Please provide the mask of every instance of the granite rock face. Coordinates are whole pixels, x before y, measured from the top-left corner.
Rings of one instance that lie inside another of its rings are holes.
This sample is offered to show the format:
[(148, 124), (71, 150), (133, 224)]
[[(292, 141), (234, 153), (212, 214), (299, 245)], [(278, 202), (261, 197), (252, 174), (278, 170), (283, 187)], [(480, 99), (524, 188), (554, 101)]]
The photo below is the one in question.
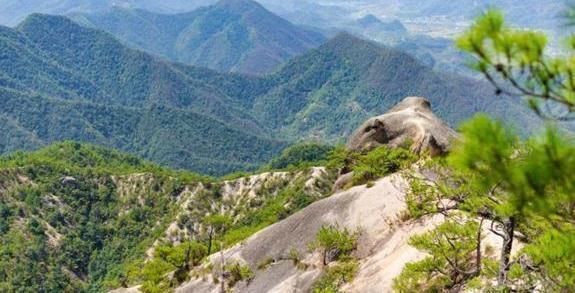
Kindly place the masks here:
[(407, 97), (383, 115), (370, 118), (355, 131), (348, 141), (347, 148), (352, 151), (365, 152), (384, 145), (391, 147), (398, 147), (406, 144), (410, 144), (413, 151), (418, 154), (426, 152), (433, 156), (441, 155), (448, 152), (452, 141), (457, 137), (457, 133), (433, 113), (430, 102), (427, 99), (419, 97)]

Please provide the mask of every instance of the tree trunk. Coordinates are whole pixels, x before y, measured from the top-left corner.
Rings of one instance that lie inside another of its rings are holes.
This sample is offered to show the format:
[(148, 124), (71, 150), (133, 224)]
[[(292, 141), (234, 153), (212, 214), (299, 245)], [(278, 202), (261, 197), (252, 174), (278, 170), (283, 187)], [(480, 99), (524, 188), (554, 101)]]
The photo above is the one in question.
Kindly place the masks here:
[(225, 258), (223, 249), (223, 245), (224, 244), (220, 243), (220, 248), (221, 274), (221, 281), (220, 279), (221, 285), (221, 293), (226, 293), (226, 279), (225, 275), (226, 275), (225, 271), (225, 267), (226, 263), (225, 262)]
[(514, 237), (514, 232), (516, 224), (516, 220), (514, 217), (510, 217), (508, 220), (503, 223), (504, 227), (503, 227), (505, 235), (501, 251), (500, 260), (500, 266), (498, 276), (498, 285), (501, 287), (505, 286), (507, 282), (507, 277), (509, 269), (510, 257), (513, 245)]
[(213, 237), (213, 230), (214, 229), (210, 228), (210, 232), (208, 234), (208, 244), (207, 255), (209, 256), (211, 253)]
[(482, 255), (481, 251), (482, 247), (481, 248), (482, 242), (482, 234), (483, 224), (485, 219), (483, 217), (480, 221), (478, 230), (476, 238), (476, 246), (477, 244), (476, 251), (476, 264), (475, 271), (472, 273), (473, 277), (478, 276), (481, 274), (482, 262)]

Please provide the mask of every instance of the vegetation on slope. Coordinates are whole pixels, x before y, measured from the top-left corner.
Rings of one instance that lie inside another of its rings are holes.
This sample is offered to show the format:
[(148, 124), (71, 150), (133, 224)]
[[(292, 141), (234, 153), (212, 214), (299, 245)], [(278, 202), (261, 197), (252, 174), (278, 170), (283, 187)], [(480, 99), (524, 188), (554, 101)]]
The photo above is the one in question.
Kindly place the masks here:
[(268, 164), (263, 167), (263, 169), (279, 170), (288, 169), (300, 169), (305, 167), (320, 166), (325, 165), (332, 152), (335, 148), (333, 146), (314, 143), (307, 143), (303, 143), (295, 144), (283, 150), (281, 154), (275, 158), (271, 160)]
[(340, 35), (321, 47), (291, 61), (275, 74), (260, 78), (228, 74), (166, 62), (142, 52), (128, 49), (108, 34), (81, 26), (63, 17), (32, 15), (15, 29), (1, 27), (0, 44), (4, 58), (0, 58), (0, 65), (5, 69), (0, 75), (1, 119), (10, 123), (13, 135), (1, 145), (4, 152), (20, 149), (30, 149), (64, 139), (70, 139), (118, 148), (171, 167), (182, 168), (218, 175), (238, 170), (250, 170), (273, 157), (286, 145), (283, 141), (306, 138), (325, 141), (335, 141), (348, 134), (367, 117), (379, 114), (407, 95), (420, 95), (428, 97), (441, 117), (453, 124), (478, 111), (486, 111), (511, 120), (516, 118), (518, 124), (528, 129), (534, 120), (521, 107), (506, 100), (489, 100), (490, 89), (472, 80), (437, 74), (408, 55), (344, 34)]
[[(310, 170), (304, 167), (283, 173), (257, 175), (232, 181), (220, 181), (183, 171), (175, 171), (163, 168), (133, 156), (104, 148), (65, 141), (31, 153), (17, 152), (0, 158), (0, 289), (7, 291), (102, 291), (128, 285), (143, 284), (147, 292), (165, 291), (176, 286), (189, 278), (189, 274), (207, 255), (234, 244), (299, 210), (328, 193), (332, 180), (325, 174), (310, 181)], [(253, 197), (240, 192), (242, 183), (257, 196)], [(150, 262), (145, 262), (150, 246), (154, 252)]]
[[(572, 270), (575, 259), (574, 190), (575, 146), (573, 139), (549, 125), (543, 134), (521, 141), (517, 135), (502, 123), (483, 116), (478, 116), (462, 126), (463, 139), (456, 146), (445, 162), (430, 165), (434, 175), (431, 179), (414, 179), (408, 202), (410, 215), (418, 217), (441, 212), (448, 221), (431, 232), (411, 239), (412, 244), (428, 252), (431, 256), (407, 266), (395, 282), (395, 289), (403, 293), (418, 290), (458, 290), (479, 288), (483, 291), (530, 291), (569, 292), (575, 290), (575, 275)], [(518, 93), (531, 99), (530, 106), (539, 116), (550, 116), (547, 108), (541, 106), (541, 101), (554, 101), (557, 108), (564, 108), (562, 119), (572, 118), (574, 85), (570, 82), (573, 70), (572, 57), (546, 57), (545, 52), (545, 35), (536, 32), (511, 29), (505, 26), (502, 15), (496, 11), (487, 11), (459, 41), (460, 46), (477, 57), (477, 69), (502, 92)], [(496, 256), (491, 254), (482, 242), (485, 228), (499, 238)], [(516, 249), (520, 241), (523, 247)]]
[[(4, 291), (26, 291), (35, 292), (77, 290), (81, 288), (98, 291), (102, 289), (103, 280), (118, 275), (121, 263), (142, 253), (164, 230), (168, 220), (174, 213), (174, 197), (183, 183), (204, 180), (198, 175), (168, 171), (134, 157), (105, 149), (69, 142), (55, 145), (34, 153), (17, 153), (0, 159), (0, 178), (2, 193), (0, 200), (2, 215), (0, 255), (0, 287)], [(135, 189), (125, 187), (131, 184), (138, 185)], [(134, 173), (141, 175), (126, 175)]]
[(379, 147), (371, 151), (365, 153), (361, 153), (350, 151), (341, 146), (334, 149), (329, 155), (329, 159), (326, 163), (326, 167), (331, 170), (335, 170), (341, 174), (345, 174), (353, 172), (351, 180), (347, 186), (342, 186), (346, 188), (357, 185), (370, 184), (374, 181), (385, 176), (402, 170), (414, 163), (419, 158), (406, 147), (390, 148), (385, 146)]

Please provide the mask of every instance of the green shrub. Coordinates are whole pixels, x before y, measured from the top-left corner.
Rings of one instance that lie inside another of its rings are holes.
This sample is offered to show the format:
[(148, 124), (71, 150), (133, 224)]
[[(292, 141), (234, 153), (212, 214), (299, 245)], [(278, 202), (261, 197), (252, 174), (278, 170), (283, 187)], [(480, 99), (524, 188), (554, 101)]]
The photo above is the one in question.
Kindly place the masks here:
[(271, 160), (266, 168), (277, 170), (279, 169), (308, 167), (314, 165), (324, 165), (331, 151), (333, 151), (334, 147), (315, 143), (299, 143), (291, 146), (285, 149), (280, 156)]
[(312, 289), (312, 293), (334, 293), (339, 292), (339, 287), (345, 283), (347, 283), (353, 280), (357, 273), (358, 267), (358, 262), (354, 260), (348, 260), (334, 265), (328, 268), (320, 278), (320, 279), (316, 281)]
[(174, 271), (174, 278), (177, 284), (184, 282), (191, 267), (198, 266), (207, 255), (207, 249), (205, 245), (194, 241), (189, 241), (175, 246), (171, 244), (161, 245), (156, 247), (153, 259), (145, 264), (143, 268), (141, 278), (144, 283), (143, 288), (144, 292), (163, 292), (157, 291), (173, 285), (167, 277), (167, 273)]
[(239, 262), (235, 262), (225, 265), (224, 270), (229, 274), (228, 285), (229, 287), (233, 287), (237, 282), (244, 281), (249, 281), (253, 280), (254, 274), (251, 269), (248, 265), (237, 263)]
[(349, 256), (356, 247), (359, 234), (350, 232), (347, 228), (341, 230), (333, 226), (322, 226), (316, 236), (316, 240), (310, 245), (310, 249), (320, 249), (323, 257), (323, 264), (326, 265), (330, 262), (338, 259), (344, 256)]
[(142, 276), (144, 280), (142, 287), (142, 291), (146, 293), (162, 292), (161, 289), (169, 288), (169, 282), (166, 282), (166, 274), (173, 270), (173, 266), (169, 263), (163, 260), (159, 259), (153, 259), (145, 264), (142, 270)]
[[(472, 220), (448, 220), (431, 231), (411, 237), (408, 244), (429, 254), (422, 260), (407, 264), (400, 275), (394, 279), (394, 289), (399, 292), (415, 292), (419, 291), (434, 292), (440, 292), (447, 288), (451, 288), (471, 278), (478, 276), (485, 267), (474, 262), (476, 256), (477, 248), (480, 243), (477, 238), (482, 239), (479, 223)], [(476, 273), (468, 273), (477, 270)]]
[(183, 267), (187, 265), (195, 266), (199, 265), (203, 258), (207, 256), (207, 250), (206, 246), (200, 243), (193, 241), (189, 241), (176, 246), (170, 245), (166, 245), (158, 246), (155, 251), (155, 257), (159, 258), (169, 263), (177, 268)]
[(353, 173), (352, 185), (359, 185), (364, 184), (370, 181), (378, 179), (387, 175), (398, 171), (410, 165), (415, 161), (416, 157), (410, 150), (403, 148), (394, 148), (380, 147), (364, 155), (360, 156), (356, 164), (352, 167)]
[(335, 148), (329, 153), (328, 160), (326, 164), (326, 168), (333, 171), (333, 170), (337, 171), (349, 168), (354, 165), (359, 157), (358, 153), (347, 150), (344, 145), (340, 145)]

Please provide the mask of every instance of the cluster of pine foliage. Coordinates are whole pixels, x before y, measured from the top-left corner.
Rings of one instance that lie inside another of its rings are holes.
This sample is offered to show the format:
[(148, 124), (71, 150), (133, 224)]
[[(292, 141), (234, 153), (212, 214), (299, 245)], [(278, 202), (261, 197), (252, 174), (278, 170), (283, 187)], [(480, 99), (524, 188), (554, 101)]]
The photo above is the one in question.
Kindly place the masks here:
[(312, 292), (317, 293), (332, 293), (339, 292), (340, 286), (351, 281), (357, 273), (359, 264), (356, 259), (352, 254), (357, 247), (359, 233), (350, 231), (347, 229), (341, 229), (336, 226), (324, 226), (318, 231), (315, 241), (309, 245), (311, 249), (315, 249), (320, 251), (324, 268), (322, 275), (314, 284), (312, 288)]
[[(395, 282), (395, 289), (399, 292), (455, 290), (476, 288), (506, 292), (572, 292), (575, 288), (575, 184), (575, 143), (568, 132), (558, 130), (549, 124), (545, 133), (523, 140), (502, 123), (483, 116), (478, 116), (461, 126), (462, 138), (447, 158), (431, 162), (426, 168), (435, 175), (425, 179), (417, 178), (412, 179), (412, 190), (408, 197), (409, 215), (418, 218), (441, 212), (446, 222), (434, 230), (411, 239), (411, 245), (427, 252), (429, 256), (419, 262), (408, 264)], [(515, 30), (505, 26), (502, 15), (496, 11), (487, 11), (458, 42), (462, 49), (471, 53), (477, 58), (476, 68), (497, 87), (497, 92), (528, 97), (531, 108), (542, 117), (554, 119), (569, 119), (574, 111), (573, 57), (546, 57), (545, 52), (546, 36), (537, 32)], [(495, 247), (484, 239), (489, 232), (499, 239)]]

